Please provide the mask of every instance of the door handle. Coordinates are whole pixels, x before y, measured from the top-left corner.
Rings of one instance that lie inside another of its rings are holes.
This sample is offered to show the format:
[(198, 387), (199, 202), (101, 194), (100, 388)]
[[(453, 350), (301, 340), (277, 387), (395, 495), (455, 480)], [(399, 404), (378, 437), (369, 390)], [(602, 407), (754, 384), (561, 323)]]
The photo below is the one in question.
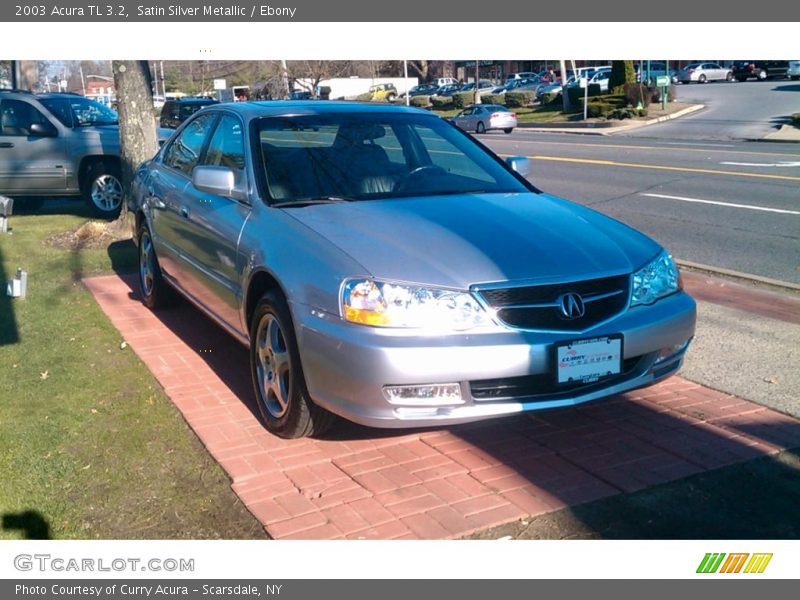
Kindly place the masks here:
[(14, 144), (10, 142), (3, 142), (1, 143), (0, 144), (0, 148), (13, 148), (14, 146)]
[(188, 218), (189, 214), (189, 208), (186, 206), (182, 206), (181, 209), (181, 214), (184, 218)]

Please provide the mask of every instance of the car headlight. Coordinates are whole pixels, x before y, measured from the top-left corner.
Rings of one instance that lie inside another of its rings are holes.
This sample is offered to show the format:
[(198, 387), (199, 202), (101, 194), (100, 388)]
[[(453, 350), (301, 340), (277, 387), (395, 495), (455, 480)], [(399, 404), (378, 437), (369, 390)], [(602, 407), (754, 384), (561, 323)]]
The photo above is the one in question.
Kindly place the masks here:
[(345, 281), (342, 290), (342, 314), (345, 320), (355, 323), (380, 327), (413, 328), (436, 330), (465, 330), (484, 325), (491, 325), (491, 319), (487, 312), (471, 294), (460, 291), (419, 286), (369, 279), (351, 279)]
[(662, 252), (657, 258), (633, 274), (633, 285), (631, 306), (651, 304), (661, 298), (676, 292), (683, 287), (679, 271), (671, 257), (667, 252)]

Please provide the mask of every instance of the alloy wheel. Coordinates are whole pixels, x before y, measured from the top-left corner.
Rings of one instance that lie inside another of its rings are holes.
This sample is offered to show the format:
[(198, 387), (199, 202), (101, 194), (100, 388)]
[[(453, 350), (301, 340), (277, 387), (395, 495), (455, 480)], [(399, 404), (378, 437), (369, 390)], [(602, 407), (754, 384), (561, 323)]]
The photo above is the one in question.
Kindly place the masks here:
[(123, 192), (121, 182), (115, 176), (108, 174), (103, 174), (93, 180), (91, 185), (90, 196), (93, 203), (99, 211), (108, 212), (112, 212), (118, 208), (122, 202)]
[(256, 335), (256, 371), (260, 398), (269, 414), (274, 418), (278, 419), (285, 415), (289, 407), (289, 400), (291, 376), (291, 366), (289, 353), (280, 323), (273, 314), (265, 314), (259, 323)]

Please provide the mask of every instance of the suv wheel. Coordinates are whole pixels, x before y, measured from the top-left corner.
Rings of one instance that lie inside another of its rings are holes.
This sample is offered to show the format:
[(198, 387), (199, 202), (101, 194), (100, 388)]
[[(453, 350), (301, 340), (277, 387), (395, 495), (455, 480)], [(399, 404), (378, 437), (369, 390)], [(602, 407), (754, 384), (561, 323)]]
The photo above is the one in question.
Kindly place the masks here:
[(765, 69), (761, 69), (758, 73), (758, 79), (761, 80), (766, 80), (768, 76), (768, 74), (766, 70)]
[(164, 281), (156, 255), (149, 229), (144, 225), (140, 228), (138, 237), (139, 265), (139, 280), (143, 303), (152, 310), (176, 304), (177, 296), (174, 290)]
[(84, 198), (95, 216), (110, 219), (116, 218), (120, 213), (123, 196), (120, 168), (115, 165), (107, 165), (101, 162), (97, 162), (90, 165), (84, 177), (83, 186), (83, 192)]
[(335, 416), (315, 404), (308, 395), (293, 326), (287, 302), (278, 291), (269, 291), (262, 296), (253, 314), (250, 331), (250, 352), (251, 374), (258, 407), (266, 427), (272, 433), (284, 438), (299, 438), (322, 433), (332, 425)]

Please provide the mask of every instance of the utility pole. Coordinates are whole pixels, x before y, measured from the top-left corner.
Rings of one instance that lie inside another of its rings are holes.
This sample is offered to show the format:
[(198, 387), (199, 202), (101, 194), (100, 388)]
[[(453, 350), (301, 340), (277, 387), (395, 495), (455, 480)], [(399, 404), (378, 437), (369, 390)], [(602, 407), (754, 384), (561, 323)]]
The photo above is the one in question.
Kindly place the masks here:
[(568, 92), (567, 88), (566, 73), (566, 62), (562, 59), (560, 62), (561, 75), (562, 91), (562, 107), (564, 112), (568, 112), (570, 109), (570, 104)]
[[(403, 64), (404, 62), (404, 76), (406, 80), (405, 86), (406, 85), (407, 87), (408, 83), (407, 84), (408, 76), (408, 69), (407, 60), (404, 59)], [(410, 98), (409, 89), (406, 89), (405, 96), (406, 107), (410, 105)]]
[(290, 92), (288, 73), (288, 69), (286, 60), (282, 59), (281, 62), (281, 76), (284, 94), (284, 95), (287, 100), (290, 96)]
[(475, 83), (474, 100), (474, 104), (481, 104), (481, 101), (479, 87), (479, 60), (476, 59), (475, 70)]
[(161, 89), (162, 95), (164, 100), (166, 101), (166, 94), (164, 82), (165, 82), (164, 71), (164, 62), (162, 59), (160, 62), (160, 71)]

